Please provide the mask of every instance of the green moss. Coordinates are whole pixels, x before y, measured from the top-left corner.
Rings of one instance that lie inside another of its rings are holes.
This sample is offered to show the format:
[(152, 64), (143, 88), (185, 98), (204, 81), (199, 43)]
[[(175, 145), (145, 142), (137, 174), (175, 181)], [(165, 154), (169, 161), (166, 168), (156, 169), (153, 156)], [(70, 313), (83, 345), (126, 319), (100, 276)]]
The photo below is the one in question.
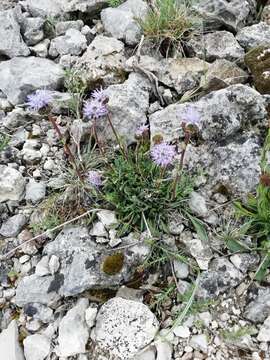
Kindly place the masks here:
[(108, 275), (115, 275), (119, 273), (122, 269), (124, 264), (124, 254), (122, 253), (115, 253), (115, 254), (107, 256), (104, 261), (103, 264), (102, 268), (104, 273)]
[(246, 54), (245, 58), (245, 62), (251, 72), (253, 76), (255, 86), (258, 91), (263, 94), (270, 94), (270, 78), (269, 74), (270, 64), (270, 46), (260, 46), (252, 49)]

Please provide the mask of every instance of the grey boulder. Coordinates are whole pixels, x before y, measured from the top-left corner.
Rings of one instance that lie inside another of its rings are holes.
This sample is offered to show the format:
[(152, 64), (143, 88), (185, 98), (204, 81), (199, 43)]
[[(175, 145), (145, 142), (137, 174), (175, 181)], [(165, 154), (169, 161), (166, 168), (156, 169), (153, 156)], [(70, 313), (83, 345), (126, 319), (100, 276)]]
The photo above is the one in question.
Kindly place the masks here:
[[(73, 296), (79, 294), (89, 289), (112, 288), (119, 285), (123, 281), (127, 281), (132, 277), (134, 272), (130, 270), (135, 269), (149, 254), (149, 247), (137, 239), (135, 235), (131, 234), (127, 237), (123, 238), (121, 246), (128, 246), (123, 251), (116, 248), (113, 251), (102, 245), (98, 245), (90, 235), (87, 229), (83, 227), (67, 227), (51, 242), (46, 245), (43, 252), (44, 255), (56, 255), (59, 259), (61, 266), (58, 273), (55, 275), (57, 279), (60, 279), (59, 286), (57, 290), (60, 295), (67, 296)], [(46, 279), (47, 277), (41, 278)]]
[(258, 288), (260, 289), (255, 289), (255, 291), (254, 292), (250, 294), (251, 300), (246, 307), (244, 314), (244, 317), (249, 320), (255, 323), (260, 323), (264, 322), (269, 315), (270, 309), (270, 289), (268, 288)]
[(14, 105), (25, 102), (27, 95), (38, 89), (47, 88), (55, 90), (61, 87), (64, 77), (64, 71), (59, 65), (48, 59), (32, 57), (25, 58), (17, 57), (10, 60), (0, 63), (0, 88), (7, 97), (10, 102)]
[(242, 129), (251, 124), (266, 125), (267, 116), (265, 99), (256, 90), (244, 85), (233, 85), (226, 88), (211, 93), (203, 97), (198, 101), (191, 104), (173, 104), (160, 111), (156, 112), (150, 116), (150, 126), (152, 139), (156, 135), (161, 135), (167, 141), (171, 141), (179, 136), (179, 128), (182, 120), (184, 122), (185, 113), (190, 107), (198, 112), (200, 116), (200, 124), (202, 139), (209, 141), (223, 141), (227, 138), (233, 136)]
[(205, 22), (209, 26), (217, 29), (225, 27), (230, 30), (235, 31), (244, 27), (246, 23), (252, 21), (256, 13), (256, 7), (257, 5), (255, 0), (200, 0), (193, 8), (201, 15)]
[[(126, 140), (130, 142), (134, 141), (134, 136), (137, 128), (146, 122), (146, 113), (149, 107), (149, 98), (150, 84), (147, 79), (140, 75), (133, 72), (123, 84), (109, 86), (105, 91), (109, 98), (108, 107), (110, 112), (111, 120), (118, 133)], [(114, 136), (111, 130), (108, 126), (107, 119), (105, 119), (103, 123), (100, 123), (100, 128), (103, 134), (106, 138), (115, 140)]]
[(8, 10), (0, 12), (0, 55), (3, 55), (9, 58), (12, 58), (18, 56), (27, 56), (31, 53), (27, 46), (24, 42), (20, 32), (20, 26), (17, 20), (16, 13), (12, 10)]
[(89, 330), (86, 321), (85, 316), (85, 312), (89, 305), (89, 301), (85, 298), (80, 298), (76, 305), (70, 309), (60, 322), (59, 327), (58, 334), (59, 332), (58, 341), (59, 344), (56, 351), (59, 357), (67, 357), (86, 352), (86, 346), (89, 336)]
[(4, 236), (5, 237), (13, 237), (17, 236), (22, 228), (26, 223), (27, 222), (27, 218), (22, 214), (18, 214), (11, 217), (6, 221), (3, 223), (0, 229), (0, 235)]
[(212, 261), (209, 267), (209, 270), (202, 273), (200, 280), (198, 289), (196, 294), (197, 298), (202, 299), (214, 299), (229, 289), (236, 286), (243, 280), (244, 276), (228, 259), (224, 258), (217, 258)]
[(248, 133), (244, 136), (239, 136), (227, 144), (219, 145), (211, 143), (207, 145), (198, 147), (189, 146), (187, 150), (186, 162), (188, 167), (194, 171), (201, 169), (207, 172), (207, 187), (210, 191), (219, 192), (225, 191), (230, 195), (244, 197), (255, 190), (259, 180), (260, 172), (261, 141), (255, 133)]
[(6, 360), (25, 360), (24, 357), (19, 341), (19, 335), (18, 328), (16, 320), (12, 320), (7, 328), (8, 329), (3, 330), (0, 335), (0, 347), (1, 357)]
[(154, 314), (149, 310), (147, 306), (139, 302), (138, 302), (117, 297), (110, 300), (102, 306), (97, 316), (96, 323), (93, 336), (95, 341), (103, 351), (108, 351), (109, 355), (110, 356), (125, 360), (128, 359), (132, 359), (153, 340), (158, 330), (159, 326), (158, 322)]
[(134, 45), (138, 43), (141, 37), (142, 31), (138, 22), (138, 19), (142, 20), (146, 18), (149, 9), (147, 4), (142, 0), (128, 0), (116, 8), (107, 8), (101, 11), (101, 20), (107, 33), (117, 39), (122, 40), (129, 45)]
[(19, 171), (10, 167), (4, 165), (0, 165), (0, 203), (3, 202), (11, 200), (16, 201), (18, 201), (22, 199), (24, 194), (25, 186), (25, 180)]
[(246, 49), (247, 51), (254, 47), (261, 46), (270, 46), (270, 24), (267, 24), (263, 22), (260, 22), (260, 23), (249, 26), (244, 28), (239, 31), (236, 37), (236, 38), (242, 47)]
[(91, 43), (81, 58), (79, 58), (76, 64), (76, 68), (82, 73), (86, 82), (93, 87), (98, 83), (102, 83), (105, 85), (109, 85), (118, 83), (122, 83), (125, 78), (125, 71), (124, 67), (126, 59), (124, 55), (124, 43), (114, 38), (101, 35), (97, 35)]
[(51, 42), (50, 48), (49, 51), (49, 55), (53, 57), (57, 57), (59, 55), (72, 55), (77, 56), (81, 54), (87, 47), (87, 43), (86, 39), (84, 35), (82, 35), (80, 31), (75, 29), (68, 29), (64, 35), (54, 38)]
[[(200, 81), (204, 76), (204, 75), (209, 68), (209, 64), (201, 59), (195, 58), (179, 58), (175, 59), (171, 58), (166, 59), (158, 60), (150, 56), (144, 55), (140, 57), (139, 67), (147, 71), (151, 72), (157, 77), (158, 81), (167, 86), (176, 90), (178, 94), (183, 94), (188, 91), (193, 89), (198, 86)], [(136, 59), (132, 56), (126, 63), (128, 69), (134, 69)]]
[(198, 57), (206, 60), (211, 62), (217, 59), (225, 59), (231, 61), (235, 61), (243, 58), (245, 53), (243, 48), (239, 44), (235, 38), (230, 32), (226, 31), (215, 31), (217, 32), (210, 33), (196, 37), (189, 41), (188, 45), (193, 53)]

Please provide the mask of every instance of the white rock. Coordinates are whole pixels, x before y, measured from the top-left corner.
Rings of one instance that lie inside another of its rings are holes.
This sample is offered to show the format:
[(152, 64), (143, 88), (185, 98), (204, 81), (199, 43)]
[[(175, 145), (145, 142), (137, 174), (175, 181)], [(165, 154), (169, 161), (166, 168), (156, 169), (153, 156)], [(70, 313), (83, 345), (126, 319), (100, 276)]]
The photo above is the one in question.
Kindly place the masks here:
[(23, 342), (24, 348), (24, 352), (26, 360), (43, 360), (49, 355), (50, 351), (50, 341), (46, 336), (39, 334), (35, 334), (33, 335), (27, 336)]
[(85, 310), (85, 316), (86, 322), (89, 328), (92, 328), (94, 326), (96, 317), (97, 315), (97, 308), (89, 307), (89, 308)]
[(172, 358), (172, 346), (169, 342), (163, 341), (160, 340), (160, 341), (155, 342), (156, 349), (157, 351), (157, 355), (156, 360), (171, 360)]
[(0, 350), (1, 358), (4, 360), (24, 360), (24, 358), (22, 350), (19, 343), (18, 334), (18, 328), (16, 320), (12, 320), (7, 329), (3, 330), (0, 335)]
[(265, 342), (270, 342), (270, 316), (268, 316), (268, 317), (264, 322), (261, 328), (260, 329), (259, 333), (257, 337), (258, 341)]
[(8, 10), (0, 12), (0, 36), (1, 40), (0, 45), (0, 53), (10, 58), (18, 56), (29, 56), (30, 52), (27, 46), (24, 42), (21, 35), (20, 31), (20, 27), (17, 21), (16, 15), (13, 10)]
[(57, 349), (57, 355), (65, 357), (71, 356), (82, 353), (86, 351), (86, 346), (89, 336), (89, 331), (85, 319), (85, 310), (88, 308), (89, 302), (87, 299), (81, 297), (75, 307), (68, 311), (67, 313), (61, 321), (59, 325), (59, 334), (58, 341), (59, 345)]
[(82, 35), (80, 31), (75, 29), (68, 29), (65, 35), (54, 38), (51, 42), (50, 48), (49, 51), (50, 56), (55, 57), (59, 55), (70, 55), (77, 56), (81, 54), (87, 47), (87, 43), (86, 38), (84, 35)]
[(49, 270), (51, 274), (55, 274), (58, 270), (60, 265), (59, 258), (57, 256), (53, 255), (52, 255), (50, 259), (48, 264)]
[(137, 356), (133, 359), (131, 360), (155, 360), (156, 358), (155, 349), (153, 348), (149, 348), (151, 349), (148, 349), (142, 353)]
[(108, 234), (102, 222), (101, 221), (97, 221), (99, 222), (96, 222), (90, 232), (90, 235), (100, 237), (105, 237), (105, 239), (108, 235)]
[(191, 340), (190, 341), (190, 346), (196, 350), (203, 351), (201, 352), (207, 353), (208, 344), (207, 337), (205, 334), (199, 334), (201, 335), (196, 335), (192, 336)]
[(201, 217), (205, 217), (208, 215), (208, 211), (205, 198), (200, 194), (197, 192), (193, 191), (190, 195), (189, 204), (190, 208), (194, 213), (195, 214)]
[(0, 165), (0, 203), (4, 202), (9, 200), (18, 201), (22, 199), (25, 187), (25, 180), (21, 174), (21, 173), (14, 169), (10, 167), (4, 165)]
[(178, 337), (184, 338), (188, 338), (190, 335), (190, 331), (188, 327), (187, 326), (183, 326), (182, 325), (178, 326), (173, 329), (173, 333)]
[(102, 210), (96, 213), (98, 218), (107, 229), (114, 227), (118, 223), (116, 217), (115, 213), (114, 211), (106, 210)]
[(128, 359), (133, 357), (139, 353), (142, 349), (152, 341), (158, 329), (158, 322), (154, 314), (149, 310), (147, 306), (141, 303), (120, 298), (113, 298), (103, 305), (100, 310), (97, 317), (96, 324), (93, 335), (99, 346), (103, 349), (109, 351), (110, 355), (118, 357), (122, 359)]
[(50, 274), (49, 265), (49, 258), (48, 256), (44, 256), (38, 263), (36, 266), (36, 270), (35, 271), (36, 275), (40, 276), (44, 276)]
[(178, 279), (186, 279), (188, 277), (189, 273), (189, 268), (187, 264), (183, 262), (177, 260), (173, 260), (175, 261), (173, 262), (175, 274)]

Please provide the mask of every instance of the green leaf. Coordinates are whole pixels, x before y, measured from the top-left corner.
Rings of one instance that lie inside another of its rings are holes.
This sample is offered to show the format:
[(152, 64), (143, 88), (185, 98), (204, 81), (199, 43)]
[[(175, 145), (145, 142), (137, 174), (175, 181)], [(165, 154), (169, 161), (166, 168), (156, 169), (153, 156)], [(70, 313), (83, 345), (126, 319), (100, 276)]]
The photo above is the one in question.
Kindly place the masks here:
[(207, 241), (209, 240), (207, 232), (204, 225), (203, 226), (203, 222), (198, 219), (187, 212), (186, 213), (187, 217), (188, 216), (192, 223), (194, 227), (199, 238), (203, 241)]
[(270, 265), (270, 254), (269, 252), (267, 257), (266, 255), (263, 261), (260, 265), (258, 270), (257, 270), (255, 278), (257, 281), (261, 281), (264, 280), (265, 277), (268, 269)]

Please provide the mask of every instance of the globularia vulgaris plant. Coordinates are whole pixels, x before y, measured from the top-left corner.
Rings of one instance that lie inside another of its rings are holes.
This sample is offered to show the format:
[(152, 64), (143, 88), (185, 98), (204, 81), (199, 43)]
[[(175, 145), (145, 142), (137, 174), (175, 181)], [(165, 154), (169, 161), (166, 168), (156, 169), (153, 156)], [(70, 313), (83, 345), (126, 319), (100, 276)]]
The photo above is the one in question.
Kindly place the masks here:
[[(41, 89), (28, 97), (28, 106), (32, 109), (38, 111), (45, 110), (49, 120), (52, 124), (62, 143), (70, 163), (78, 179), (78, 186), (89, 192), (96, 202), (101, 206), (110, 208), (116, 211), (120, 224), (119, 232), (123, 234), (133, 230), (142, 231), (149, 227), (153, 233), (157, 230), (166, 230), (168, 218), (171, 212), (184, 210), (185, 213), (189, 212), (187, 202), (190, 193), (193, 189), (192, 179), (184, 172), (183, 167), (185, 152), (193, 132), (199, 125), (199, 115), (195, 109), (190, 106), (184, 115), (179, 116), (179, 122), (182, 126), (184, 133), (184, 142), (181, 148), (179, 143), (171, 144), (164, 142), (161, 137), (151, 146), (149, 136), (149, 127), (144, 124), (137, 129), (133, 146), (128, 147), (119, 135), (114, 126), (108, 107), (108, 97), (105, 90), (101, 89), (94, 91), (89, 99), (84, 102), (83, 109), (83, 116), (86, 121), (90, 121), (92, 130), (88, 137), (93, 139), (103, 161), (102, 171), (98, 168), (88, 168), (83, 165), (81, 159), (74, 155), (64, 138), (56, 119), (50, 112), (50, 104), (52, 100), (50, 92)], [(107, 120), (120, 150), (112, 153), (110, 146), (100, 139), (98, 131), (98, 124)], [(172, 169), (177, 169), (174, 176)]]

